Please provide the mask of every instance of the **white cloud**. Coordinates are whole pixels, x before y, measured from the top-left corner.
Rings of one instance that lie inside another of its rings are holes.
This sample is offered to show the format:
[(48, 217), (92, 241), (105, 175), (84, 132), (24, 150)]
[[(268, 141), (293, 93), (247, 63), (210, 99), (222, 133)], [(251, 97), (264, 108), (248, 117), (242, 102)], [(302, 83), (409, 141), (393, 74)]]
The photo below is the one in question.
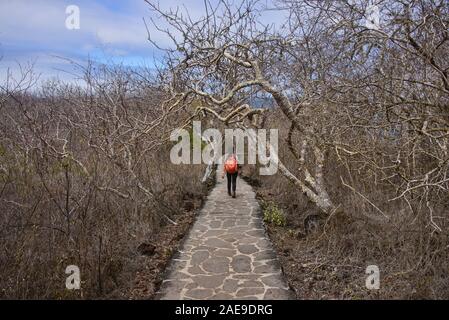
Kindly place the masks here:
[[(0, 0), (0, 56), (4, 56), (0, 63), (0, 67), (13, 66), (16, 61), (22, 62), (36, 60), (36, 68), (41, 66), (44, 73), (51, 73), (52, 61), (47, 59), (49, 55), (56, 55), (79, 60), (84, 59), (88, 56), (101, 59), (107, 55), (120, 57), (127, 61), (134, 63), (140, 58), (150, 60), (157, 51), (148, 41), (147, 33), (142, 17), (147, 18), (148, 25), (153, 40), (163, 47), (171, 46), (171, 42), (166, 35), (154, 29), (149, 21), (150, 16), (158, 20), (157, 15), (151, 12), (148, 5), (142, 0), (119, 1), (115, 0), (11, 0)], [(189, 13), (193, 19), (204, 15), (204, 1), (196, 1), (166, 0), (160, 2), (163, 9), (174, 8), (178, 7), (183, 10), (188, 6)], [(80, 30), (68, 30), (65, 25), (66, 15), (66, 7), (75, 4), (80, 8)], [(161, 25), (166, 26), (160, 19)]]
[[(142, 1), (138, 0), (125, 4), (125, 10), (114, 8), (109, 8), (100, 2), (84, 0), (80, 1), (35, 0), (31, 1), (19, 0), (12, 1), (0, 1), (0, 58), (3, 54), (3, 59), (0, 64), (13, 66), (16, 61), (24, 62), (37, 59), (37, 68), (46, 55), (55, 54), (69, 58), (81, 59), (90, 56), (109, 54), (124, 57), (129, 56), (147, 58), (152, 56), (152, 48), (147, 39), (147, 33), (141, 17), (149, 14), (143, 8), (147, 7)], [(65, 8), (76, 2), (80, 9), (80, 30), (68, 30), (65, 26), (66, 15)]]

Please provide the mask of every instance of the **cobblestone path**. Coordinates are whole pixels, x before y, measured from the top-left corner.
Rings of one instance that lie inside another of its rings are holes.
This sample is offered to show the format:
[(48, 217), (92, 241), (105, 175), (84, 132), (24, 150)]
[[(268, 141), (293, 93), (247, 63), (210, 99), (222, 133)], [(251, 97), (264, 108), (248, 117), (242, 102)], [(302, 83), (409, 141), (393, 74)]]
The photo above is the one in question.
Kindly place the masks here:
[(265, 232), (259, 205), (252, 189), (246, 182), (239, 178), (237, 182), (237, 198), (231, 198), (226, 192), (226, 179), (217, 176), (217, 184), (208, 197), (181, 249), (174, 257), (168, 269), (166, 278), (163, 282), (157, 295), (158, 299), (288, 299), (292, 296), (285, 281), (278, 261), (269, 239)]

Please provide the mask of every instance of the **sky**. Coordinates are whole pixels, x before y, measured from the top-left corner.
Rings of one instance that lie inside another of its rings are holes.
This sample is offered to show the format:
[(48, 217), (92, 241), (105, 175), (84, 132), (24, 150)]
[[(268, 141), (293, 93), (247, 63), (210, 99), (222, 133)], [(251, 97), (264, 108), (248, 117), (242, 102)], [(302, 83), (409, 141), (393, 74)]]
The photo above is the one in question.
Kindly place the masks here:
[[(41, 80), (57, 77), (66, 81), (74, 78), (72, 66), (68, 60), (83, 64), (88, 58), (102, 62), (112, 61), (131, 66), (151, 66), (160, 53), (147, 39), (147, 33), (143, 20), (149, 21), (150, 17), (157, 18), (144, 0), (0, 0), (0, 81), (4, 81), (7, 69), (17, 73), (20, 64), (32, 63)], [(202, 15), (204, 5), (202, 0), (163, 0), (159, 2), (163, 8), (186, 6), (193, 17)], [(79, 9), (80, 24), (78, 29), (68, 29), (65, 23), (71, 12), (66, 13), (66, 8), (71, 5), (76, 5)], [(149, 25), (152, 39), (162, 46), (170, 44), (169, 39)], [(271, 11), (270, 18), (274, 18)]]
[[(109, 59), (122, 62), (128, 65), (144, 64), (151, 60), (155, 51), (147, 40), (147, 33), (142, 18), (151, 14), (147, 4), (140, 0), (123, 1), (117, 0), (99, 0), (95, 1), (83, 0), (79, 1), (69, 0), (0, 0), (0, 55), (2, 59), (0, 63), (0, 73), (4, 76), (7, 67), (17, 71), (18, 63), (34, 62), (36, 71), (41, 73), (41, 78), (58, 77), (65, 79), (72, 77), (71, 73), (72, 69), (68, 59), (81, 63), (89, 57), (98, 61), (105, 61)], [(67, 29), (66, 20), (69, 16), (65, 9), (70, 5), (76, 5), (79, 9), (80, 24), (78, 29)]]

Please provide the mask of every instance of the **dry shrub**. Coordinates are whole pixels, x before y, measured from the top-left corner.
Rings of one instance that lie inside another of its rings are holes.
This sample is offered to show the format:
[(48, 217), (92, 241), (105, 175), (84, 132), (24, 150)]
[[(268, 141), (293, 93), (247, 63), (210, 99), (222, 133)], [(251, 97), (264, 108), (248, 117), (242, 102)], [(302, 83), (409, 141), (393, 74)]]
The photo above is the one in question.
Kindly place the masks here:
[[(447, 299), (449, 258), (448, 254), (449, 238), (446, 232), (437, 232), (429, 224), (429, 218), (424, 210), (413, 213), (407, 203), (401, 199), (390, 202), (396, 190), (387, 184), (382, 184), (366, 171), (357, 167), (357, 162), (348, 172), (347, 163), (340, 161), (336, 153), (330, 151), (327, 157), (325, 172), (326, 187), (335, 203), (339, 203), (339, 209), (329, 216), (322, 216), (316, 206), (312, 203), (280, 174), (269, 176), (259, 176), (254, 167), (245, 167), (245, 174), (256, 189), (259, 197), (265, 201), (274, 201), (287, 215), (287, 224), (284, 228), (268, 224), (269, 233), (276, 246), (290, 284), (295, 288), (298, 298), (333, 298), (356, 299), (370, 298), (391, 299)], [(280, 153), (285, 164), (291, 168), (295, 167), (296, 161), (290, 154), (284, 143), (288, 130), (277, 115), (276, 110), (269, 117), (268, 126), (280, 129)], [(368, 265), (376, 265), (380, 268), (381, 286), (380, 290), (367, 290), (365, 286), (366, 275), (365, 270)], [(440, 217), (440, 227), (446, 231), (448, 227), (448, 198), (435, 203), (434, 215)], [(306, 224), (309, 216), (319, 220), (318, 230), (308, 230)], [(342, 184), (341, 176), (345, 181), (350, 181), (358, 193)], [(410, 205), (419, 207), (419, 198)]]
[[(140, 84), (133, 72), (119, 67), (99, 67), (101, 74), (86, 73), (86, 83), (77, 86), (56, 82), (48, 84), (33, 93), (17, 92), (4, 96), (0, 118), (0, 212), (0, 235), (2, 246), (0, 257), (0, 297), (25, 299), (36, 298), (64, 299), (105, 297), (110, 293), (127, 285), (141, 265), (137, 264), (137, 247), (158, 232), (162, 226), (177, 218), (185, 209), (192, 210), (207, 191), (201, 180), (204, 167), (200, 165), (185, 167), (171, 164), (169, 156), (171, 143), (166, 141), (166, 134), (184, 117), (181, 109), (172, 117), (161, 118), (163, 110), (159, 100), (164, 91), (158, 90), (157, 85)], [(81, 290), (68, 291), (65, 286), (66, 277), (65, 270), (68, 265), (77, 265), (81, 272)], [(149, 128), (158, 122), (154, 129)]]

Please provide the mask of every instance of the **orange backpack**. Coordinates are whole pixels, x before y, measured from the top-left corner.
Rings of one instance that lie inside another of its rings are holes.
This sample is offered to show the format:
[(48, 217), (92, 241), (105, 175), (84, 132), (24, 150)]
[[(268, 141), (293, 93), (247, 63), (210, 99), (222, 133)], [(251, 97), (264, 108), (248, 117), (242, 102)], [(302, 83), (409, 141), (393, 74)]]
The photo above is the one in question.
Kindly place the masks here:
[(228, 158), (225, 162), (224, 168), (227, 173), (232, 174), (236, 172), (237, 172), (237, 168), (238, 166), (236, 158), (233, 154), (232, 156)]

